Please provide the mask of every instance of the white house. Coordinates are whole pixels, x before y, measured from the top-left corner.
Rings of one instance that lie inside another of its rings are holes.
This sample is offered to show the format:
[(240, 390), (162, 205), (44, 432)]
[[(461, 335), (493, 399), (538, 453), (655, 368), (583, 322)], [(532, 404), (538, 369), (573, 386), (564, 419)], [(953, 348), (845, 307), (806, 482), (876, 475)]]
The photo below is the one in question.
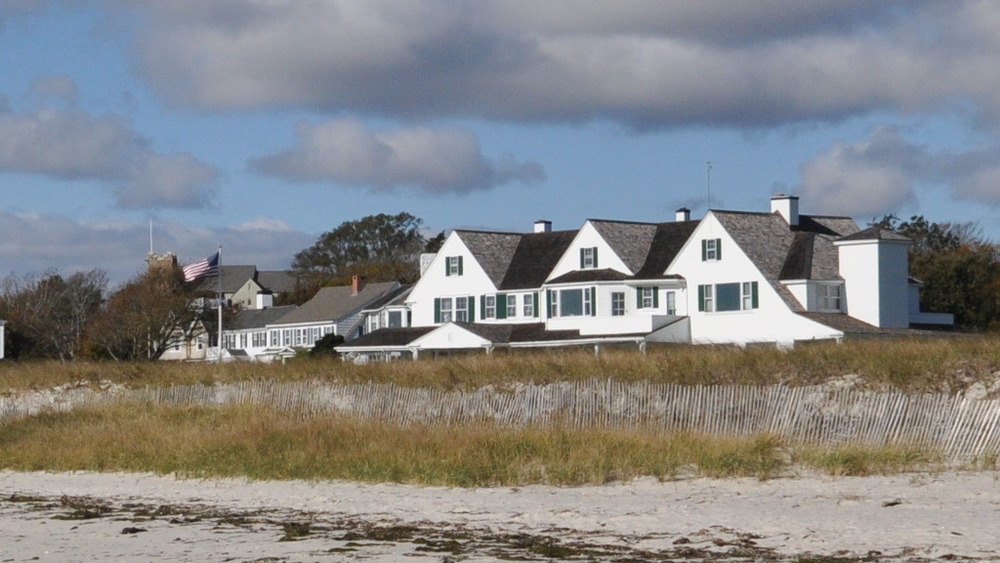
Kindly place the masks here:
[(350, 358), (391, 357), (452, 350), (633, 343), (643, 348), (650, 342), (744, 345), (763, 342), (789, 348), (799, 341), (838, 340), (851, 336), (896, 334), (910, 329), (911, 324), (951, 324), (951, 315), (920, 313), (918, 302), (919, 283), (908, 277), (908, 239), (878, 228), (861, 230), (851, 218), (799, 214), (798, 197), (781, 195), (772, 198), (769, 212), (710, 211), (700, 220), (691, 220), (689, 210), (680, 209), (674, 221), (661, 223), (590, 220), (574, 231), (552, 231), (550, 222), (538, 222), (532, 233), (452, 231), (437, 254), (427, 260), (422, 276), (405, 300), (411, 314), (410, 327), (379, 329), (337, 348)]
[(298, 351), (312, 348), (316, 341), (329, 334), (341, 335), (348, 341), (366, 332), (366, 313), (385, 313), (387, 322), (399, 318), (401, 327), (403, 320), (410, 321), (406, 304), (394, 304), (393, 299), (400, 295), (403, 286), (396, 282), (367, 283), (356, 275), (351, 285), (322, 288), (313, 298), (300, 306), (269, 307), (263, 306), (240, 310), (230, 322), (223, 327), (223, 347), (226, 352), (222, 357), (267, 362), (293, 355)]

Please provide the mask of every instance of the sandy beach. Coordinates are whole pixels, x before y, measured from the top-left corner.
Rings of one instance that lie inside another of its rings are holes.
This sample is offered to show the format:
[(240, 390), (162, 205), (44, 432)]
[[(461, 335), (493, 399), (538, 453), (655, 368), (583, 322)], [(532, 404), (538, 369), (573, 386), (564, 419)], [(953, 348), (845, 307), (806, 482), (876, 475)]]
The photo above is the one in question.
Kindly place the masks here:
[(236, 479), (197, 480), (140, 474), (0, 472), (0, 561), (398, 561), (596, 560), (625, 561), (714, 560), (724, 561), (795, 560), (806, 556), (838, 561), (863, 558), (868, 561), (1000, 560), (1000, 476), (995, 472), (912, 474), (885, 477), (839, 478), (812, 475), (771, 480), (694, 478), (661, 483), (651, 479), (589, 487), (540, 486), (468, 489), (337, 482), (255, 482)]

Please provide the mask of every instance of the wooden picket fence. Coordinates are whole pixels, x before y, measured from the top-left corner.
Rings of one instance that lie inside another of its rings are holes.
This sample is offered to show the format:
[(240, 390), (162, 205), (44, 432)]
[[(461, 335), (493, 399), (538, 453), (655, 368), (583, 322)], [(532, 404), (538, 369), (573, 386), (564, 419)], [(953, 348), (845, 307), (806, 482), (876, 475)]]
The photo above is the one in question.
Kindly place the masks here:
[(70, 389), (40, 406), (17, 401), (17, 397), (0, 397), (0, 417), (29, 415), (42, 409), (65, 410), (76, 406), (125, 402), (184, 405), (245, 404), (273, 408), (307, 417), (336, 413), (398, 424), (465, 424), (484, 421), (513, 426), (566, 426), (576, 428), (640, 428), (667, 431), (688, 431), (726, 436), (771, 434), (798, 443), (913, 444), (932, 448), (957, 461), (986, 458), (1000, 454), (1000, 401), (974, 399), (938, 394), (875, 393), (844, 388), (768, 386), (690, 386), (593, 380), (542, 385), (519, 385), (506, 389), (484, 388), (471, 391), (450, 391), (385, 384), (342, 385), (316, 381), (294, 382), (252, 381), (207, 386), (200, 385), (95, 391), (88, 388)]

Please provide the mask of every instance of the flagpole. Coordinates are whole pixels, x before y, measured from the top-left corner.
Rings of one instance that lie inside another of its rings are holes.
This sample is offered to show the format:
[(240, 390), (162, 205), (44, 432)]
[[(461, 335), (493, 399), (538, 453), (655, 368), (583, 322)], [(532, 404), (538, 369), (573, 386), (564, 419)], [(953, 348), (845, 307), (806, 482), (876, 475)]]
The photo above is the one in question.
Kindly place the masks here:
[(218, 251), (218, 280), (217, 284), (218, 290), (218, 297), (217, 301), (218, 307), (218, 323), (217, 346), (217, 363), (222, 363), (222, 340), (223, 336), (222, 331), (223, 326), (222, 325), (222, 277), (223, 273), (222, 262), (222, 247), (220, 244)]

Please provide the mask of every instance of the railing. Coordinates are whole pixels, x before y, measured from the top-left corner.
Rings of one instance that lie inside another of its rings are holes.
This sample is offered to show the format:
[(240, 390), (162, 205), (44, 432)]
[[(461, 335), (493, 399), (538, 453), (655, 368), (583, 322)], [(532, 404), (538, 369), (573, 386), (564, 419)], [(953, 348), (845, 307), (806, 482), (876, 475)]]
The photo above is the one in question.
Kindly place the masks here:
[(336, 413), (398, 424), (463, 424), (484, 421), (513, 426), (545, 426), (560, 425), (578, 428), (640, 428), (667, 431), (688, 431), (727, 436), (772, 434), (799, 443), (913, 444), (937, 449), (955, 461), (1000, 454), (1000, 401), (934, 394), (875, 393), (843, 388), (767, 386), (690, 386), (593, 380), (545, 385), (515, 385), (508, 389), (484, 388), (471, 391), (450, 391), (383, 384), (342, 385), (316, 381), (296, 382), (252, 381), (208, 386), (200, 385), (96, 390), (86, 387), (0, 397), (0, 417), (25, 416), (46, 410), (67, 410), (77, 406), (127, 402), (185, 405), (255, 404), (307, 417)]

